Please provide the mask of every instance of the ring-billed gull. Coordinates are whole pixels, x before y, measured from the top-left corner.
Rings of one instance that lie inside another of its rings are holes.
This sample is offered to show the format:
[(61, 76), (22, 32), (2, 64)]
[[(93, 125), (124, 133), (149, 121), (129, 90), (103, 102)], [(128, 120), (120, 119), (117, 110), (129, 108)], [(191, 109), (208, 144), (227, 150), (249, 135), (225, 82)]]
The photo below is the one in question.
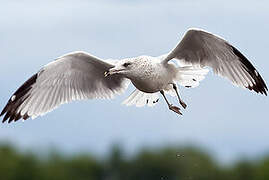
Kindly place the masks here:
[[(187, 87), (196, 87), (208, 72), (208, 67), (212, 68), (213, 72), (229, 79), (235, 85), (266, 95), (268, 90), (265, 83), (259, 73), (244, 55), (239, 52), (236, 48), (223, 39), (206, 31), (195, 29), (191, 29), (186, 32), (183, 38), (175, 48), (167, 54), (158, 57), (142, 56), (114, 61), (106, 61), (84, 52), (74, 52), (60, 57), (45, 66), (28, 80), (13, 94), (4, 108), (0, 115), (4, 115), (3, 122), (7, 121), (10, 122), (19, 120), (21, 118), (26, 119), (30, 117), (34, 118), (53, 110), (60, 105), (75, 100), (98, 98), (111, 98), (116, 94), (121, 94), (127, 89), (130, 80), (136, 89), (122, 104), (141, 106), (147, 105), (152, 106), (159, 101), (158, 95), (160, 91), (170, 110), (171, 110), (181, 115), (180, 108), (169, 103), (165, 93), (176, 96), (184, 109), (186, 105), (180, 97), (178, 91), (177, 84)], [(170, 60), (175, 60), (176, 64)]]

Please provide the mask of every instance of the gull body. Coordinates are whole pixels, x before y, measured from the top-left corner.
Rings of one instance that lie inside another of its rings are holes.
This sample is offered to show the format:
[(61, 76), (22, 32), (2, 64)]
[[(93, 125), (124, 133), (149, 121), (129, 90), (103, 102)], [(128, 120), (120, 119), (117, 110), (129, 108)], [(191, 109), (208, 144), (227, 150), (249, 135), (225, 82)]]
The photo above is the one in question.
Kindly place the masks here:
[[(144, 56), (137, 57), (124, 59), (120, 61), (116, 64), (114, 68), (113, 68), (108, 71), (110, 75), (117, 74), (121, 74), (125, 77), (131, 80), (132, 84), (139, 90), (146, 93), (153, 93), (158, 92), (161, 90), (167, 90), (172, 88), (171, 84), (175, 83), (175, 79), (178, 72), (176, 66), (172, 63), (163, 63), (158, 57)], [(125, 64), (129, 65), (126, 67), (122, 66)]]
[(230, 80), (234, 85), (251, 90), (266, 95), (268, 90), (266, 84), (257, 70), (243, 54), (236, 48), (222, 38), (206, 31), (197, 29), (189, 29), (177, 46), (168, 53), (158, 57), (142, 56), (113, 61), (104, 60), (88, 53), (79, 51), (70, 53), (62, 56), (43, 67), (16, 90), (10, 98), (0, 114), (0, 116), (4, 115), (3, 122), (11, 122), (23, 119), (34, 118), (48, 113), (62, 104), (77, 100), (98, 98), (109, 99), (114, 97), (114, 95), (123, 93), (127, 88), (130, 81), (136, 88), (134, 92), (122, 103), (126, 105), (134, 105), (138, 107), (147, 105), (154, 106), (159, 100), (159, 94), (161, 94), (167, 104), (169, 109), (181, 115), (181, 109), (169, 103), (166, 94), (176, 96), (182, 107), (186, 109), (186, 105), (181, 98), (178, 91), (178, 85), (189, 88), (198, 86), (208, 72), (208, 68), (212, 69), (214, 73)]

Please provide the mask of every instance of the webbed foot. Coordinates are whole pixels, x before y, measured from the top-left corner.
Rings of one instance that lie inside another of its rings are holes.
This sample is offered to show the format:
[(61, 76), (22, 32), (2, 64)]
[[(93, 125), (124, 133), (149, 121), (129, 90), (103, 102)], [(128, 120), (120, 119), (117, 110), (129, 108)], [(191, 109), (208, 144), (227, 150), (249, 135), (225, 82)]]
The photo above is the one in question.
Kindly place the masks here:
[(187, 106), (186, 103), (185, 103), (181, 100), (179, 101), (181, 105), (185, 110)]
[(171, 104), (170, 106), (169, 104), (169, 109), (173, 111), (178, 114), (182, 115), (181, 111), (180, 113), (180, 108), (176, 106), (174, 106)]

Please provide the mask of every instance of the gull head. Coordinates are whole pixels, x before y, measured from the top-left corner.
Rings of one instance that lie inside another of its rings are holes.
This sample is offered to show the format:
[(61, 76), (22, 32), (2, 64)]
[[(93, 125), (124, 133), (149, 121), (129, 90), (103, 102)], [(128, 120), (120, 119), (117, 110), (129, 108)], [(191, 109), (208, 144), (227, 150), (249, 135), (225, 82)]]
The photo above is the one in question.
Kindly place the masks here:
[(141, 65), (145, 64), (145, 58), (141, 57), (137, 57), (139, 58), (130, 58), (121, 60), (116, 63), (115, 66), (104, 72), (104, 76), (106, 77), (115, 74), (120, 74), (128, 78), (140, 72), (141, 72)]

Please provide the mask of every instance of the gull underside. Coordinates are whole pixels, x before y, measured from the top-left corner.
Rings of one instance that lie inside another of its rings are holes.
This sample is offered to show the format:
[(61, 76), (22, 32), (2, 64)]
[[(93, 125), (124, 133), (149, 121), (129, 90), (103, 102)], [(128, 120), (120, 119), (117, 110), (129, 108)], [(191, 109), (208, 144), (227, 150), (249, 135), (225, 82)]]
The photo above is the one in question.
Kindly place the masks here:
[(195, 87), (204, 79), (210, 68), (216, 74), (226, 78), (231, 81), (234, 85), (252, 90), (263, 95), (267, 95), (268, 90), (266, 85), (260, 74), (247, 58), (236, 48), (222, 38), (206, 31), (194, 29), (189, 29), (181, 40), (172, 51), (159, 57), (143, 56), (118, 60), (111, 60), (107, 61), (81, 51), (69, 53), (60, 57), (43, 67), (35, 74), (30, 78), (12, 95), (3, 109), (0, 116), (4, 115), (3, 122), (11, 122), (23, 119), (34, 118), (46, 114), (61, 105), (76, 100), (91, 99), (95, 98), (106, 99), (110, 99), (123, 93), (131, 82), (137, 89), (122, 103), (129, 106), (132, 105), (139, 107), (147, 105), (152, 107), (158, 102), (161, 94), (169, 109), (181, 115), (181, 109), (171, 104), (166, 97), (166, 94), (176, 96), (180, 105), (184, 108), (187, 106), (180, 97), (178, 85), (188, 88)]

